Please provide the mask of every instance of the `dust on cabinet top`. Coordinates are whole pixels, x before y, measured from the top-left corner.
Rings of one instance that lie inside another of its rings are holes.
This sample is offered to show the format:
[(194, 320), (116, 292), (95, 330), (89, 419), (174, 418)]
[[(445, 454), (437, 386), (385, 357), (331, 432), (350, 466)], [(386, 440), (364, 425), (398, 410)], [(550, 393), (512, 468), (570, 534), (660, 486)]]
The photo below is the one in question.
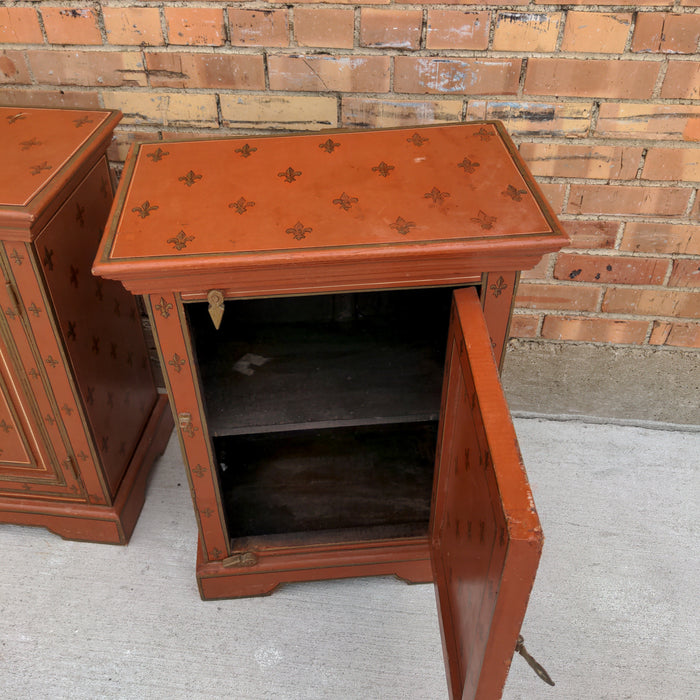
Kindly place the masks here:
[(72, 177), (79, 173), (83, 164), (96, 152), (104, 149), (113, 129), (120, 117), (119, 113), (107, 110), (93, 111), (85, 110), (0, 107), (0, 151), (3, 155), (3, 164), (0, 170), (0, 226), (29, 226)]
[(298, 259), (315, 255), (370, 256), (375, 253), (442, 244), (462, 246), (520, 239), (529, 241), (539, 254), (560, 248), (567, 240), (501, 124), (497, 122), (472, 122), (464, 124), (363, 131), (332, 131), (310, 134), (141, 144), (133, 150), (127, 162), (114, 209), (95, 266), (95, 273), (125, 281), (140, 276), (213, 266), (255, 264), (263, 259)]

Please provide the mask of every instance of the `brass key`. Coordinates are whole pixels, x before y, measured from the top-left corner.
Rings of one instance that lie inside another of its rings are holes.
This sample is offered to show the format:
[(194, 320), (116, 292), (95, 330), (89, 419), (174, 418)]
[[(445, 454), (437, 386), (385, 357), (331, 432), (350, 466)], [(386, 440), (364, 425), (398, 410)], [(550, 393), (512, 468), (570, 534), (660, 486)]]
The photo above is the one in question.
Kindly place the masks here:
[(519, 634), (515, 649), (526, 661), (539, 677), (545, 682), (551, 686), (556, 685), (547, 672), (527, 651), (524, 645), (524, 638)]

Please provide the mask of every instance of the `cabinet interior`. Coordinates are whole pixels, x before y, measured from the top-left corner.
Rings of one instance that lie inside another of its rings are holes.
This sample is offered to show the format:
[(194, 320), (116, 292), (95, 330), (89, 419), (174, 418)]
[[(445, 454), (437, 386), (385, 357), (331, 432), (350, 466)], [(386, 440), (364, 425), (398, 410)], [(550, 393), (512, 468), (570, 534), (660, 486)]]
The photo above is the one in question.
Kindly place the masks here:
[(415, 289), (226, 301), (221, 327), (215, 330), (206, 302), (191, 302), (184, 306), (200, 378), (205, 413), (219, 475), (223, 509), (234, 550), (247, 544), (290, 545), (427, 535), (446, 343), (452, 288)]

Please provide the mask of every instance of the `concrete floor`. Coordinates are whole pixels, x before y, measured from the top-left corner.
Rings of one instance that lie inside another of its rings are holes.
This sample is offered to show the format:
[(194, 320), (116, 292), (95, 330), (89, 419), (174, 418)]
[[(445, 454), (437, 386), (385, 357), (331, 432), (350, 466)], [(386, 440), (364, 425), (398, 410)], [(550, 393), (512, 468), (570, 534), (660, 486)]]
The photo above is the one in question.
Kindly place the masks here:
[[(177, 442), (173, 438), (153, 473), (144, 509), (128, 548), (68, 542), (39, 529), (0, 525), (0, 699), (146, 699), (445, 699), (446, 687), (433, 588), (429, 585), (411, 586), (386, 577), (287, 585), (267, 598), (200, 602), (194, 578), (196, 527)], [(687, 400), (676, 394), (661, 402), (659, 393), (615, 400), (616, 384), (608, 375), (606, 396), (622, 417), (599, 416), (571, 421), (571, 414), (589, 411), (575, 402), (547, 417), (519, 417), (514, 420), (547, 541), (523, 630), (527, 648), (547, 669), (558, 685), (552, 689), (540, 681), (519, 656), (514, 659), (504, 696), (508, 700), (573, 699), (696, 700), (700, 695), (700, 657), (698, 527), (700, 433), (690, 420), (698, 392), (680, 421), (673, 408), (655, 413), (664, 423), (625, 407)], [(561, 378), (549, 356), (534, 360), (523, 376), (541, 373), (542, 382), (535, 393), (519, 389), (513, 351), (504, 376), (510, 399), (521, 416), (547, 413), (566, 390), (555, 386)], [(697, 353), (693, 364), (685, 386), (697, 381)], [(579, 381), (599, 371), (582, 368)], [(637, 363), (635, 377), (648, 376)]]

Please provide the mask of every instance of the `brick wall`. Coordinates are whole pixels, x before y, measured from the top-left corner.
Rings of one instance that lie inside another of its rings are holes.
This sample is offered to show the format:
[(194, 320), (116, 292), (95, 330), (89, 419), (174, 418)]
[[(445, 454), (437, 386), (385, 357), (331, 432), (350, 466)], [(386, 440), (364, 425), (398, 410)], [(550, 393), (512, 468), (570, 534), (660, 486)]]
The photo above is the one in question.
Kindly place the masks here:
[(0, 104), (120, 108), (126, 115), (110, 154), (118, 169), (130, 142), (185, 134), (244, 133), (345, 127), (390, 126), (481, 118), (503, 119), (572, 237), (572, 246), (523, 275), (511, 333), (520, 338), (700, 348), (700, 80), (700, 0), (576, 1), (570, 3), (427, 0), (403, 4), (392, 0), (274, 1), (53, 2), (4, 2), (0, 8)]

